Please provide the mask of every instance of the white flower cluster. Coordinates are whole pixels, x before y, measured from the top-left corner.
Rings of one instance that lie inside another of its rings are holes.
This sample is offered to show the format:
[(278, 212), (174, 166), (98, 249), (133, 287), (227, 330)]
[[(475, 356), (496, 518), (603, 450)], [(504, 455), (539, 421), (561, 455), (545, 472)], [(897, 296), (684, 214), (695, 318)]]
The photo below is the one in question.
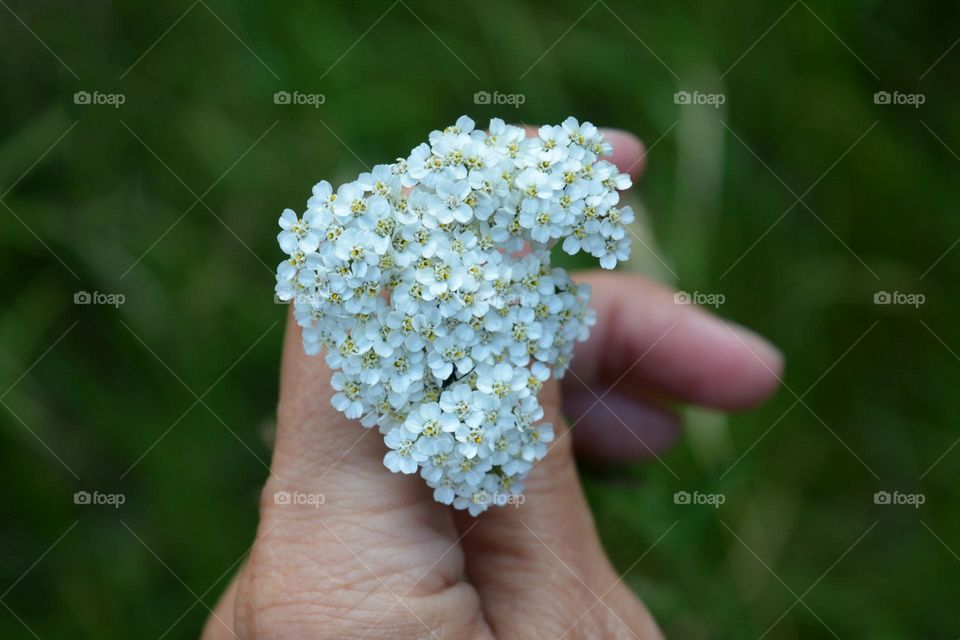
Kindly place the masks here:
[(567, 253), (587, 252), (608, 269), (629, 257), (630, 241), (624, 226), (634, 219), (630, 207), (619, 207), (619, 192), (631, 186), (629, 177), (601, 158), (612, 150), (594, 125), (569, 118), (558, 126), (543, 126), (536, 137), (525, 138), (524, 130), (493, 118), (487, 134), (465, 115), (392, 164), (380, 165), (334, 191), (326, 180), (316, 185), (302, 217), (287, 208), (280, 218), (279, 244), (289, 257), (278, 267), (276, 293), (281, 300), (293, 300), (308, 355), (324, 350), (333, 374), (334, 407), (367, 427), (378, 426), (389, 449), (383, 462), (391, 471), (411, 474), (419, 471), (440, 502), (478, 514), (489, 506), (514, 502), (533, 463), (544, 456), (554, 433), (536, 396), (549, 376), (561, 377), (570, 363), (574, 341), (586, 339), (595, 315), (588, 309), (589, 287), (573, 283), (564, 269), (550, 267), (550, 250), (559, 240)]

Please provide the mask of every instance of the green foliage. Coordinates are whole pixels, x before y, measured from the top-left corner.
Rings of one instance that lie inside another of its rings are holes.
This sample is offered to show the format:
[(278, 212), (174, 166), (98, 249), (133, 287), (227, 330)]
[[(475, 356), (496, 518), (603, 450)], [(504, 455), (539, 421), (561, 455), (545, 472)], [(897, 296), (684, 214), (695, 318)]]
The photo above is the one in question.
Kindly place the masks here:
[[(0, 456), (6, 487), (0, 506), (0, 595), (38, 637), (193, 638), (254, 536), (257, 494), (267, 472), (284, 308), (271, 303), (277, 215), (284, 206), (299, 207), (320, 177), (343, 178), (405, 152), (431, 129), (461, 114), (529, 123), (556, 122), (569, 115), (637, 132), (651, 146), (648, 172), (638, 187), (658, 260), (638, 245), (636, 266), (680, 288), (725, 295), (720, 313), (770, 336), (787, 354), (786, 386), (769, 405), (731, 419), (691, 412), (689, 434), (662, 461), (626, 468), (585, 470), (587, 488), (612, 559), (674, 638), (741, 638), (776, 638), (831, 637), (955, 637), (960, 620), (949, 596), (960, 586), (957, 504), (954, 395), (960, 379), (960, 303), (950, 292), (960, 269), (956, 182), (960, 173), (957, 78), (960, 48), (947, 52), (958, 36), (956, 3), (812, 2), (456, 2), (438, 1), (370, 2), (14, 2), (0, 12), (1, 70), (0, 205)], [(681, 490), (725, 494), (722, 507), (676, 505), (672, 495)], [(873, 504), (878, 490), (925, 494), (921, 508)], [(724, 94), (722, 107), (675, 105), (678, 90)], [(924, 293), (923, 306), (874, 305), (877, 291)], [(74, 505), (80, 490), (124, 494), (121, 507)], [(922, 107), (874, 104), (880, 90), (924, 94)], [(124, 294), (122, 306), (74, 305), (77, 291)], [(525, 96), (521, 107), (474, 104), (480, 90)], [(77, 90), (125, 96), (120, 107), (74, 103)], [(277, 91), (325, 95), (320, 106), (274, 104)], [(15, 616), (0, 609), (0, 638), (31, 637)]]

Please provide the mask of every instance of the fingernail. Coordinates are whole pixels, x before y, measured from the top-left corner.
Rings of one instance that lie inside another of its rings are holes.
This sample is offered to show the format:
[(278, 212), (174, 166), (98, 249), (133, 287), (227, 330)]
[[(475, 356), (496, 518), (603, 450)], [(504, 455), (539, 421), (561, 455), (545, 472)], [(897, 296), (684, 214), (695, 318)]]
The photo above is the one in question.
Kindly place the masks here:
[(635, 178), (641, 174), (646, 164), (646, 148), (637, 136), (625, 130), (612, 128), (601, 128), (600, 131), (604, 137), (614, 148), (613, 160), (621, 170), (629, 170), (630, 175)]
[(615, 128), (600, 128), (599, 130), (606, 139), (618, 149), (617, 142), (623, 145), (631, 145), (635, 148), (642, 148), (642, 144), (636, 135), (628, 131)]

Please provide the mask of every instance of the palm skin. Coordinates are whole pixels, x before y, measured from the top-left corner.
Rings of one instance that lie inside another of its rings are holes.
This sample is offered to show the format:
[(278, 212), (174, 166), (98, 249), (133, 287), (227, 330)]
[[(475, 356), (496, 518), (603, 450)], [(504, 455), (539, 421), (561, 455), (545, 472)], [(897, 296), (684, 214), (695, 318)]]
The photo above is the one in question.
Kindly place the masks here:
[[(546, 416), (558, 429), (546, 458), (535, 466), (526, 484), (524, 504), (491, 509), (475, 519), (433, 501), (432, 492), (418, 476), (391, 476), (381, 463), (385, 450), (381, 437), (348, 420), (330, 406), (330, 371), (322, 358), (303, 354), (297, 324), (288, 318), (281, 374), (277, 435), (270, 475), (261, 498), (259, 530), (246, 562), (209, 618), (203, 637), (278, 640), (341, 638), (395, 639), (432, 638), (634, 638), (645, 640), (663, 637), (643, 605), (620, 580), (603, 551), (579, 483), (573, 451), (599, 459), (643, 458), (668, 445), (678, 430), (678, 418), (661, 404), (666, 398), (734, 411), (761, 402), (776, 388), (782, 367), (781, 355), (762, 338), (692, 306), (675, 304), (672, 291), (624, 272), (586, 272), (574, 277), (593, 286), (592, 305), (599, 317), (588, 342), (578, 344), (571, 370), (560, 384), (551, 379), (540, 393)], [(643, 169), (644, 146), (630, 133), (607, 131), (615, 150), (612, 161), (636, 178)], [(321, 506), (277, 503), (273, 495), (280, 492), (324, 495)], [(576, 431), (567, 433), (565, 413), (576, 419)]]

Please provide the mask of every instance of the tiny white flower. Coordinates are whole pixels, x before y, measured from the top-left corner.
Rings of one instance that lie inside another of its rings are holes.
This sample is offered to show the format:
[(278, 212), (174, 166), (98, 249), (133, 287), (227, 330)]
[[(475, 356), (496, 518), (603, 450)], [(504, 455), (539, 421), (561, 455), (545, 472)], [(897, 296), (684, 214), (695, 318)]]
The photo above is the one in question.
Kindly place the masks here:
[(313, 210), (330, 210), (335, 197), (332, 187), (328, 181), (324, 180), (316, 184), (312, 189), (312, 195), (307, 203), (308, 209)]
[(347, 218), (363, 214), (367, 209), (367, 204), (364, 197), (365, 191), (363, 187), (357, 182), (352, 182), (344, 185), (339, 188), (332, 206), (333, 211), (338, 217)]
[(385, 435), (384, 443), (391, 449), (384, 457), (384, 463), (393, 473), (400, 472), (406, 474), (414, 474), (418, 468), (418, 463), (424, 460), (425, 456), (416, 450), (414, 436), (398, 426)]
[(459, 421), (471, 427), (479, 426), (484, 419), (483, 396), (472, 389), (468, 383), (457, 383), (443, 392), (439, 401), (439, 405), (446, 413), (455, 415)]
[(454, 221), (468, 223), (473, 215), (472, 209), (465, 202), (471, 190), (468, 181), (441, 180), (436, 187), (436, 193), (428, 201), (428, 210), (442, 224), (448, 224)]
[(564, 230), (566, 215), (562, 208), (547, 200), (539, 199), (525, 199), (521, 206), (521, 213), (518, 220), (523, 228), (529, 229), (532, 239), (538, 242), (545, 243), (552, 239), (560, 237)]
[(527, 168), (516, 177), (515, 184), (523, 196), (527, 198), (539, 198), (544, 199), (551, 198), (554, 194), (554, 192), (562, 188), (562, 180), (559, 178), (533, 168)]
[(522, 449), (522, 456), (524, 460), (529, 462), (542, 459), (547, 454), (547, 444), (553, 440), (554, 435), (551, 423), (542, 423), (526, 432)]
[(422, 404), (419, 409), (409, 415), (404, 425), (407, 430), (415, 434), (422, 434), (433, 437), (441, 433), (451, 433), (456, 431), (459, 425), (457, 417), (450, 413), (445, 413), (437, 402)]

